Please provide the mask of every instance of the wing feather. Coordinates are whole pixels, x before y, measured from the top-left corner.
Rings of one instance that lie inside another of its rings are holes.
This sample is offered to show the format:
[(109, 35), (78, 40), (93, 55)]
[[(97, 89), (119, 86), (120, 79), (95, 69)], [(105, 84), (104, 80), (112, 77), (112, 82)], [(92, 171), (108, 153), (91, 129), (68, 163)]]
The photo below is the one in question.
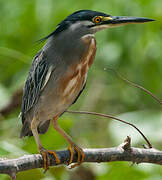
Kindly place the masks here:
[(40, 50), (34, 58), (31, 68), (29, 72), (28, 77), (25, 83), (23, 97), (22, 103), (21, 112), (22, 123), (24, 123), (26, 114), (36, 103), (42, 90), (43, 90), (47, 83), (49, 79), (52, 72), (52, 67), (47, 65), (47, 58), (43, 50)]

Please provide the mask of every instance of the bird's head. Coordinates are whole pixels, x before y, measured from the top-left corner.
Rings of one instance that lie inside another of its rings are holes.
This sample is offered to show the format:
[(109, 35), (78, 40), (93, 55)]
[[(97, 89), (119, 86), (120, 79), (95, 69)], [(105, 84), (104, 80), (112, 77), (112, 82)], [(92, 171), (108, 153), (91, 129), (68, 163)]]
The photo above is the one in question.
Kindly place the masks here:
[(76, 31), (82, 32), (83, 31), (88, 34), (90, 33), (93, 34), (103, 29), (107, 29), (105, 28), (120, 26), (128, 24), (132, 24), (143, 23), (151, 21), (155, 21), (152, 19), (140, 17), (136, 17), (118, 16), (113, 16), (100, 12), (88, 10), (81, 10), (75, 12), (70, 15), (59, 24), (54, 32), (53, 32), (48, 36), (45, 39), (53, 35), (56, 35), (68, 29), (69, 29), (71, 32)]
[(70, 26), (75, 29), (76, 28), (80, 28), (85, 27), (91, 31), (93, 33), (94, 33), (101, 30), (106, 28), (120, 26), (134, 23), (134, 24), (147, 22), (151, 21), (155, 21), (153, 19), (138, 17), (117, 16), (113, 16), (100, 12), (88, 10), (81, 10), (76, 12), (75, 12), (66, 18), (63, 22), (68, 22), (69, 24), (69, 28)]

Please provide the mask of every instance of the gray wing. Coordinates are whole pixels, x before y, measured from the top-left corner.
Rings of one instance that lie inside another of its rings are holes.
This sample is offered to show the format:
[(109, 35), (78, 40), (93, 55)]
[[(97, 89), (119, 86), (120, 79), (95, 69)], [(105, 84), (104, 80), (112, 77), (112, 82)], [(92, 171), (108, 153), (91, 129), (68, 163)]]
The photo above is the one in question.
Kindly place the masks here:
[(34, 58), (31, 68), (29, 72), (28, 77), (25, 83), (23, 97), (22, 101), (21, 114), (22, 123), (24, 123), (26, 114), (36, 103), (42, 90), (45, 86), (48, 81), (49, 78), (52, 71), (52, 70), (47, 64), (47, 58), (43, 50), (40, 50)]

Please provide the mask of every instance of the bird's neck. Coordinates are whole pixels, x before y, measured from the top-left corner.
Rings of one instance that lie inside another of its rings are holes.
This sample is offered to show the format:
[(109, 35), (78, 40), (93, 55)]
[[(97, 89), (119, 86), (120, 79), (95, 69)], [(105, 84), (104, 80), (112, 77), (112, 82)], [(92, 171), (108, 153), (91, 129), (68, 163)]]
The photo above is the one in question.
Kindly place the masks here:
[(58, 57), (64, 61), (68, 63), (72, 63), (81, 60), (83, 55), (88, 51), (91, 39), (93, 38), (94, 40), (94, 35), (92, 34), (85, 34), (87, 33), (82, 34), (78, 32), (72, 33), (71, 34), (68, 32), (63, 32), (57, 37), (51, 37), (51, 38), (48, 43), (49, 43), (51, 48), (55, 50), (52, 52), (57, 52), (57, 57)]

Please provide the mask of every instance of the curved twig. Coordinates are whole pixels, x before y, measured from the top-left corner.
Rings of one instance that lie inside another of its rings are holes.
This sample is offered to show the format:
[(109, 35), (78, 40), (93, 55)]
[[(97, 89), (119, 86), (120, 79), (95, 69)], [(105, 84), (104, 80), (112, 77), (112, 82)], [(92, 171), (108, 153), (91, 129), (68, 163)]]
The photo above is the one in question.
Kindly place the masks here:
[(85, 114), (94, 115), (102, 117), (110, 118), (121, 122), (129, 125), (136, 129), (141, 135), (145, 140), (147, 143), (150, 149), (151, 147), (152, 149), (152, 145), (143, 133), (133, 124), (120, 119), (111, 115), (104, 114), (95, 112), (83, 111), (75, 111), (67, 110), (66, 112), (70, 113), (81, 114)]
[(111, 70), (112, 71), (121, 79), (125, 82), (135, 87), (140, 89), (145, 92), (151, 96), (161, 105), (162, 105), (162, 101), (151, 92), (143, 87), (133, 82), (132, 82), (124, 77), (118, 72), (115, 70), (111, 68), (104, 68), (105, 72), (107, 70)]

